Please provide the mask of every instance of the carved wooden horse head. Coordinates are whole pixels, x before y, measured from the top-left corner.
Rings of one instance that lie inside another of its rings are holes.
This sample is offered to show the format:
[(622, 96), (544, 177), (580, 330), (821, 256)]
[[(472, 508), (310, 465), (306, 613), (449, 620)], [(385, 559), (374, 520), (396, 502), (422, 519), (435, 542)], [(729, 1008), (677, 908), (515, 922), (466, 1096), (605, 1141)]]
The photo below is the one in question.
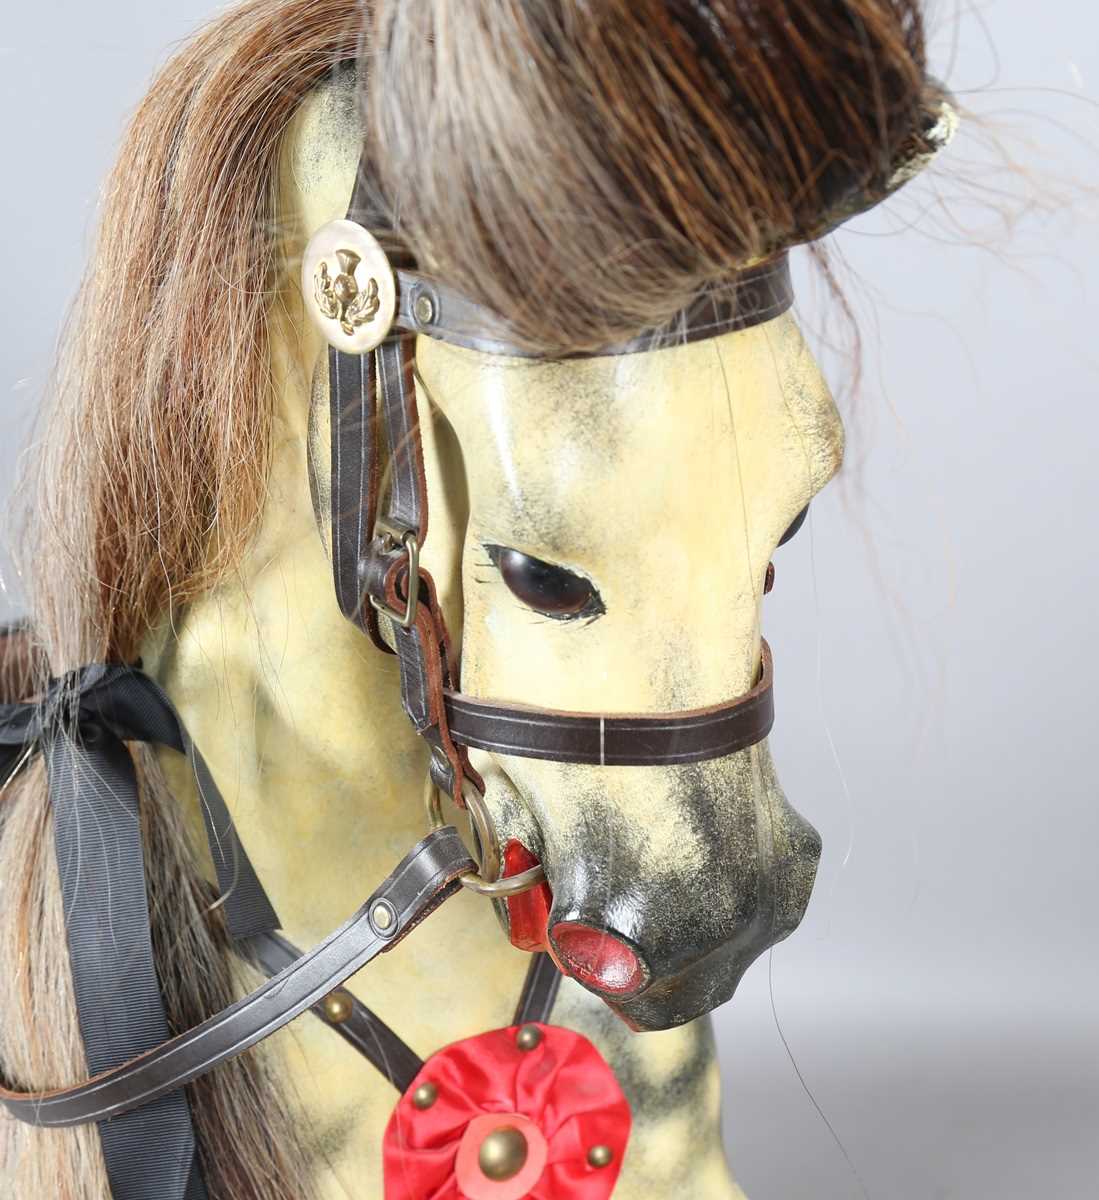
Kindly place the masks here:
[[(798, 925), (807, 904), (820, 851), (819, 836), (785, 801), (765, 744), (772, 717), (772, 663), (760, 636), (762, 600), (773, 578), (772, 552), (795, 531), (811, 500), (841, 465), (843, 432), (831, 395), (793, 320), (787, 256), (779, 253), (708, 288), (656, 331), (577, 355), (542, 355), (527, 350), (509, 320), (466, 295), (460, 281), (394, 265), (370, 231), (397, 244), (378, 207), (369, 158), (362, 158), (348, 215), (314, 231), (301, 268), (303, 301), (328, 346), (314, 424), (313, 477), (344, 614), (398, 659), (406, 712), (431, 747), (434, 782), (472, 815), (482, 866), (481, 890), (495, 899), (514, 945), (549, 950), (563, 971), (603, 998), (636, 1029), (663, 1029), (689, 1021), (728, 999), (749, 963)], [(339, 151), (307, 152), (329, 168), (313, 191), (329, 197)], [(342, 148), (344, 188), (356, 179), (357, 136)], [(445, 528), (440, 553), (427, 537), (428, 513)], [(357, 128), (353, 112), (327, 130)]]

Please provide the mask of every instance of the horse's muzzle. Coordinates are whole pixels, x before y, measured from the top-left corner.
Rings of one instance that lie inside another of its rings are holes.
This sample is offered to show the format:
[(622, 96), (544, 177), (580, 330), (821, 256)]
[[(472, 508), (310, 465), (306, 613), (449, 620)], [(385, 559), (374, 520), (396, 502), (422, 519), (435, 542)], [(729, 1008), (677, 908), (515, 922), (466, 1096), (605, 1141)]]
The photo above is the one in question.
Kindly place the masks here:
[(548, 922), (548, 945), (561, 970), (604, 1000), (630, 1027), (643, 1032), (669, 1029), (700, 1017), (730, 999), (748, 966), (767, 949), (790, 934), (802, 920), (810, 897), (822, 844), (816, 830), (787, 804), (779, 793), (773, 811), (778, 835), (763, 853), (753, 839), (750, 853), (717, 855), (702, 872), (681, 875), (670, 862), (668, 873), (644, 879), (625, 846), (609, 844), (596, 869), (591, 860), (549, 865), (554, 899)]

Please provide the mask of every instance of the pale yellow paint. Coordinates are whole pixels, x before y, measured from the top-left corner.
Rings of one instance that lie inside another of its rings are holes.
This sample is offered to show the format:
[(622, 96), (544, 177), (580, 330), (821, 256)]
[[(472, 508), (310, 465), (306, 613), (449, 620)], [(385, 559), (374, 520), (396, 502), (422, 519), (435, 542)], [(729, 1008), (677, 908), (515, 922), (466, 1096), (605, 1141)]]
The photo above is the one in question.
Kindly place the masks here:
[[(638, 710), (705, 704), (743, 691), (756, 667), (762, 575), (771, 550), (790, 519), (837, 468), (843, 439), (831, 400), (789, 317), (756, 329), (680, 349), (611, 360), (530, 366), (425, 342), (418, 347), (433, 526), (425, 560), (438, 582), (454, 630), (464, 627), (464, 683), (475, 693), (563, 707)], [(310, 947), (353, 911), (425, 830), (421, 799), (427, 757), (400, 709), (395, 661), (376, 652), (336, 609), (326, 554), (313, 519), (306, 473), (310, 387), (323, 348), (301, 309), (296, 270), (308, 234), (346, 209), (358, 150), (353, 110), (346, 85), (331, 85), (305, 102), (286, 137), (280, 187), (285, 269), (272, 321), (275, 433), (268, 498), (260, 529), (236, 576), (189, 609), (147, 646), (146, 661), (167, 687), (213, 770), (292, 941)], [(729, 1176), (719, 1135), (717, 1070), (707, 1021), (662, 1034), (634, 1036), (591, 995), (566, 982), (554, 1018), (591, 1036), (621, 1075), (659, 1085), (701, 1053), (707, 1062), (700, 1091), (635, 1112), (635, 1132), (615, 1200), (728, 1200), (742, 1195)], [(508, 1023), (528, 960), (505, 941), (488, 902), (462, 893), (411, 938), (353, 980), (351, 987), (424, 1057), (451, 1041)], [(380, 1142), (396, 1093), (330, 1031), (307, 1015), (275, 1047), (285, 1079), (313, 1124), (327, 1165), (319, 1184), (323, 1199), (381, 1197)], [(587, 629), (533, 621), (496, 578), (477, 583), (476, 543), (492, 539), (577, 567), (599, 582), (609, 614)], [(622, 778), (587, 769), (482, 757), (498, 817), (521, 833), (524, 819), (552, 824), (578, 771), (628, 806)], [(691, 854), (671, 813), (651, 821), (653, 858)], [(457, 445), (469, 476), (471, 520), (454, 486)], [(195, 797), (178, 758), (164, 756), (178, 794)], [(661, 670), (672, 642), (688, 657), (686, 674)]]

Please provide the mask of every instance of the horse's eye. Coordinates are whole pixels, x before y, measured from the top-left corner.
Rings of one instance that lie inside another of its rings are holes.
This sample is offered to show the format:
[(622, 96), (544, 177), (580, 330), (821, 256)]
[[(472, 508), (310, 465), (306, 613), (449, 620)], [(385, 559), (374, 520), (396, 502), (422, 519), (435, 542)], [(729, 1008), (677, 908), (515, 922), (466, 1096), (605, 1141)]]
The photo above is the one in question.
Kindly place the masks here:
[(778, 544), (780, 546), (785, 544), (795, 536), (803, 524), (807, 516), (809, 509), (809, 505), (806, 505), (799, 513), (783, 535)]
[(513, 549), (487, 543), (484, 548), (511, 592), (524, 604), (545, 616), (563, 620), (598, 617), (606, 611), (602, 600), (591, 581), (561, 566), (546, 562)]

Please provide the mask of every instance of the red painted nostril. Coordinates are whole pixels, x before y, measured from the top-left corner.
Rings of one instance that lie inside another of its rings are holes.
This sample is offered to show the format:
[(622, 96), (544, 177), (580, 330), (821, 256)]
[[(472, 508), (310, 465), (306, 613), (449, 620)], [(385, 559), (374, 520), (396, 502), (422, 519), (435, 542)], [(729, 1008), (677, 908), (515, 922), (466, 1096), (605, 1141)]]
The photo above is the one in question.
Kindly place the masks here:
[(627, 996), (637, 992), (646, 981), (646, 973), (639, 956), (627, 943), (613, 934), (575, 921), (557, 923), (552, 929), (552, 941), (560, 966), (579, 981), (596, 990), (616, 996)]

